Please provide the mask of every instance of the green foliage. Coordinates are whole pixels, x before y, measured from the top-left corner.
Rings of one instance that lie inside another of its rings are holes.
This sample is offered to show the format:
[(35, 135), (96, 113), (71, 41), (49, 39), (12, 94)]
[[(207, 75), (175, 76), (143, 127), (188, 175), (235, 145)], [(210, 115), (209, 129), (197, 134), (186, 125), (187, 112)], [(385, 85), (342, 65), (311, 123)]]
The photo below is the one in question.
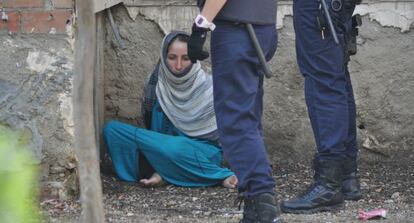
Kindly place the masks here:
[(8, 223), (39, 222), (37, 206), (35, 204), (37, 198), (37, 169), (33, 164), (32, 158), (27, 152), (27, 142), (21, 134), (12, 131), (4, 126), (0, 125), (0, 223)]

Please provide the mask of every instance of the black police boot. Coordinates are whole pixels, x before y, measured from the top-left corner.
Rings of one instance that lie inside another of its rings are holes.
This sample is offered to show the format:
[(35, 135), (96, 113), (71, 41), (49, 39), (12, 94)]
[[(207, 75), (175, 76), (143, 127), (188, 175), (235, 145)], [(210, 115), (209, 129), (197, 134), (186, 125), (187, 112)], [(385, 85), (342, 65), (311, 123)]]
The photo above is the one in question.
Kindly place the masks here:
[[(343, 160), (343, 177), (341, 187), (342, 185), (342, 191), (344, 198), (344, 200), (358, 200), (362, 198), (362, 192), (361, 194), (360, 184), (357, 173), (357, 161), (354, 159), (347, 159)], [(318, 181), (317, 180), (319, 176), (319, 170), (320, 168), (319, 163), (316, 158), (314, 158), (313, 163), (313, 167), (315, 172), (314, 177), (314, 181)]]
[(353, 159), (348, 159), (343, 162), (343, 168), (342, 190), (343, 195), (345, 200), (358, 200), (362, 198), (362, 192), (361, 194), (360, 184), (357, 173), (357, 161)]
[(287, 201), (284, 201), (281, 205), (281, 210), (286, 213), (309, 214), (324, 211), (335, 211), (341, 209), (343, 206), (344, 201), (341, 186), (343, 171), (343, 166), (341, 161), (335, 160), (315, 160), (317, 168), (318, 175), (315, 176), (314, 183), (305, 193), (297, 197)]
[(278, 205), (274, 195), (268, 193), (264, 193), (259, 195), (253, 196), (249, 198), (243, 198), (244, 202), (243, 218), (239, 223), (282, 223), (282, 220), (280, 218), (280, 214)]

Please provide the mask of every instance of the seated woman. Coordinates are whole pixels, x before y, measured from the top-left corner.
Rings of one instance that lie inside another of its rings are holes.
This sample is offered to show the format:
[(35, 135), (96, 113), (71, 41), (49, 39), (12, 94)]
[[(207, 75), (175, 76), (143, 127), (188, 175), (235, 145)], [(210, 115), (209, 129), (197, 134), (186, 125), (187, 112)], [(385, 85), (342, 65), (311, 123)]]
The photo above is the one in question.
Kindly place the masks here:
[[(160, 184), (164, 181), (180, 186), (210, 186), (220, 184), (228, 188), (234, 188), (237, 184), (237, 179), (233, 172), (226, 168), (221, 167), (222, 159), (222, 152), (218, 145), (218, 136), (215, 115), (213, 105), (213, 93), (212, 78), (202, 70), (199, 62), (192, 64), (187, 55), (187, 43), (190, 35), (180, 32), (172, 32), (164, 38), (161, 48), (161, 59), (151, 76), (145, 88), (145, 94), (142, 107), (144, 119), (148, 129), (139, 128), (126, 124), (114, 121), (108, 122), (104, 128), (104, 136), (114, 168), (118, 176), (122, 180), (135, 182), (139, 180), (143, 185), (152, 186)], [(145, 168), (147, 161), (152, 168)]]

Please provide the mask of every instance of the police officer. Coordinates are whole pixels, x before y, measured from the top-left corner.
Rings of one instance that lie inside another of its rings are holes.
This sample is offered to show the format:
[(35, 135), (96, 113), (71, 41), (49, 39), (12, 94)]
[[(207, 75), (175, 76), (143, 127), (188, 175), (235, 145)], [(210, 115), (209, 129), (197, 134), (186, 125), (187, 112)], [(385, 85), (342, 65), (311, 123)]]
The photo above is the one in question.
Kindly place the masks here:
[[(300, 70), (305, 79), (305, 98), (314, 135), (317, 149), (313, 162), (315, 172), (313, 185), (302, 195), (282, 203), (281, 208), (283, 212), (294, 213), (312, 213), (320, 211), (333, 211), (343, 207), (344, 200), (357, 200), (361, 198), (361, 193), (357, 173), (356, 113), (356, 109), (348, 67), (349, 54), (347, 44), (350, 40), (352, 31), (352, 16), (357, 0), (294, 0), (294, 24), (296, 36), (296, 42), (297, 58)], [(339, 41), (339, 45), (334, 42), (333, 33), (329, 28), (327, 18), (320, 1), (326, 1)]]
[(273, 57), (277, 46), (277, 36), (275, 24), (276, 18), (276, 0), (262, 0), (258, 1), (248, 0), (199, 0), (198, 5), (202, 8), (201, 13), (195, 19), (189, 43), (188, 56), (194, 62), (208, 58), (209, 54), (202, 49), (208, 31), (212, 31), (211, 36), (211, 54), (214, 94), (214, 104), (221, 145), (226, 158), (239, 179), (238, 190), (245, 202), (242, 223), (254, 222), (267, 223), (280, 223), (278, 208), (274, 192), (275, 183), (271, 173), (271, 169), (262, 136), (262, 125), (261, 121), (263, 108), (263, 74), (260, 70), (261, 66), (251, 39), (245, 26), (246, 22), (252, 24), (267, 61)]

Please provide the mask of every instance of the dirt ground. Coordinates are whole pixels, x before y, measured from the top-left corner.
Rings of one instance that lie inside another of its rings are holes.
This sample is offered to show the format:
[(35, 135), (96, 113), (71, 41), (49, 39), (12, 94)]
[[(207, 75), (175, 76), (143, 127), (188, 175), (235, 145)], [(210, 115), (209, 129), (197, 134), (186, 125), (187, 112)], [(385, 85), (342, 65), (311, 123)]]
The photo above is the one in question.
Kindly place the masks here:
[[(241, 217), (241, 212), (234, 203), (237, 196), (236, 191), (219, 187), (195, 188), (183, 188), (170, 185), (154, 188), (145, 188), (137, 184), (132, 184), (118, 181), (115, 175), (102, 175), (106, 218), (106, 222), (178, 222), (182, 223), (221, 222), (237, 223)], [(386, 219), (370, 220), (370, 222), (382, 222), (386, 223), (397, 222), (414, 222), (414, 155), (412, 151), (401, 151), (392, 157), (360, 162), (360, 177), (364, 198), (359, 201), (346, 202), (344, 210), (334, 213), (322, 213), (310, 215), (302, 215), (282, 214), (282, 218), (287, 222), (321, 223), (352, 222), (359, 222), (357, 215), (359, 210), (370, 210), (378, 208), (384, 208), (388, 211)], [(279, 200), (285, 200), (302, 191), (306, 185), (311, 183), (312, 170), (309, 165), (301, 164), (286, 164), (280, 165), (274, 163), (274, 176), (277, 182), (277, 196)], [(44, 222), (78, 222), (80, 214), (80, 200), (73, 200), (62, 202), (55, 200), (43, 200), (41, 204), (42, 212), (45, 217)]]

